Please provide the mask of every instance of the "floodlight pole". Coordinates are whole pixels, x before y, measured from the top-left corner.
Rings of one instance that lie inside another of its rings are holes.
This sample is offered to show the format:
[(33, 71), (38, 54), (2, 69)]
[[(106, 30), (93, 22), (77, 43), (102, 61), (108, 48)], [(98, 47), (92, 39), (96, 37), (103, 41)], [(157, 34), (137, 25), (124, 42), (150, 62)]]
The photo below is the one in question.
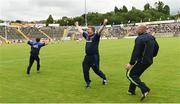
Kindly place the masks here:
[(85, 25), (87, 28), (87, 4), (86, 0), (85, 1)]
[(7, 22), (5, 20), (5, 39), (7, 39)]

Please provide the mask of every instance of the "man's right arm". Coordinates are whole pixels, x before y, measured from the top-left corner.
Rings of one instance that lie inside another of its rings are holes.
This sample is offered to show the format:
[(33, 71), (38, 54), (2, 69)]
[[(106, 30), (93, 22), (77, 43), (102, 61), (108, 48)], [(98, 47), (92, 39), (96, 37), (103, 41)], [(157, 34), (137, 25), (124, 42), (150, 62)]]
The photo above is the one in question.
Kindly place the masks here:
[(40, 43), (39, 46), (42, 47), (46, 45), (47, 45), (47, 44), (43, 42), (44, 43)]

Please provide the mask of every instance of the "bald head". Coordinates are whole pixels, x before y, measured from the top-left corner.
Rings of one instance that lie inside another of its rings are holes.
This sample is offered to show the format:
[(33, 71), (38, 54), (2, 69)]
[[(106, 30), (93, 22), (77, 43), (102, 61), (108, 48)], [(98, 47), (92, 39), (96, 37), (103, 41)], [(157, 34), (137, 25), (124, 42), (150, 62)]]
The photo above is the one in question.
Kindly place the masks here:
[(147, 28), (145, 25), (141, 25), (137, 27), (136, 32), (136, 33), (141, 34), (145, 32), (146, 32)]

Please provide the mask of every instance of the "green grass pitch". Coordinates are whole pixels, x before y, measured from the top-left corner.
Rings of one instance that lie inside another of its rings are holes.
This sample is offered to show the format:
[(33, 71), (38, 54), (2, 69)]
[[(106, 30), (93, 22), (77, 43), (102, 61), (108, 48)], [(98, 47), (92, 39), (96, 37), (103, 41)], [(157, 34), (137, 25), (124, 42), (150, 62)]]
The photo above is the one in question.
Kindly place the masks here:
[[(134, 43), (134, 39), (121, 39), (119, 40), (102, 40), (100, 43), (100, 64), (101, 70), (105, 73), (108, 78), (108, 84), (104, 86), (101, 84), (102, 80), (90, 69), (90, 77), (92, 81), (91, 88), (87, 90), (85, 87), (85, 83), (83, 78), (82, 69), (82, 61), (84, 57), (84, 48), (85, 42), (79, 43), (72, 41), (66, 41), (62, 43), (58, 44), (50, 44), (47, 46), (42, 48), (40, 53), (41, 63), (41, 70), (40, 74), (36, 73), (36, 61), (34, 64), (31, 71), (31, 75), (29, 76), (26, 75), (26, 69), (28, 65), (30, 48), (27, 44), (11, 45), (4, 45), (0, 46), (0, 103), (15, 102), (38, 102), (36, 103), (45, 102), (57, 103), (60, 102), (75, 102), (79, 103), (86, 102), (95, 102), (102, 103), (100, 102), (111, 103), (127, 103), (140, 102), (141, 93), (139, 89), (136, 90), (137, 96), (130, 96), (126, 93), (128, 89), (129, 81), (126, 79), (124, 65), (129, 62), (130, 57)], [(155, 58), (154, 63), (149, 69), (145, 71), (141, 78), (151, 89), (150, 95), (143, 101), (147, 103), (160, 102), (171, 102), (180, 103), (180, 38), (158, 38), (160, 49), (158, 56)]]

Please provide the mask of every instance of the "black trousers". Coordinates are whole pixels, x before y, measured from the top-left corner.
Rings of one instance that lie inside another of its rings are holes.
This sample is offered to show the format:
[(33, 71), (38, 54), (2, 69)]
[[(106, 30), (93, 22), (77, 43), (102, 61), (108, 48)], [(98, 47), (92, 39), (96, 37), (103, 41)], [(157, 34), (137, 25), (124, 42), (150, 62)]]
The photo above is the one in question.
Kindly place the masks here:
[(126, 75), (129, 80), (130, 80), (129, 91), (130, 92), (135, 93), (136, 87), (137, 86), (140, 88), (142, 93), (144, 93), (150, 90), (145, 83), (141, 81), (140, 77), (145, 70), (152, 65), (150, 64), (142, 64), (141, 62), (137, 62), (132, 69), (127, 71)]
[(36, 62), (37, 60), (37, 71), (41, 70), (40, 69), (40, 60), (39, 56), (35, 56), (31, 55), (30, 54), (29, 65), (27, 69), (27, 74), (29, 74), (32, 66), (35, 60)]
[(95, 55), (86, 55), (84, 58), (84, 60), (82, 64), (83, 70), (84, 78), (87, 84), (89, 84), (91, 81), (89, 77), (89, 71), (91, 67), (95, 73), (100, 77), (105, 80), (106, 80), (106, 76), (105, 75), (99, 68), (99, 55), (97, 54)]

